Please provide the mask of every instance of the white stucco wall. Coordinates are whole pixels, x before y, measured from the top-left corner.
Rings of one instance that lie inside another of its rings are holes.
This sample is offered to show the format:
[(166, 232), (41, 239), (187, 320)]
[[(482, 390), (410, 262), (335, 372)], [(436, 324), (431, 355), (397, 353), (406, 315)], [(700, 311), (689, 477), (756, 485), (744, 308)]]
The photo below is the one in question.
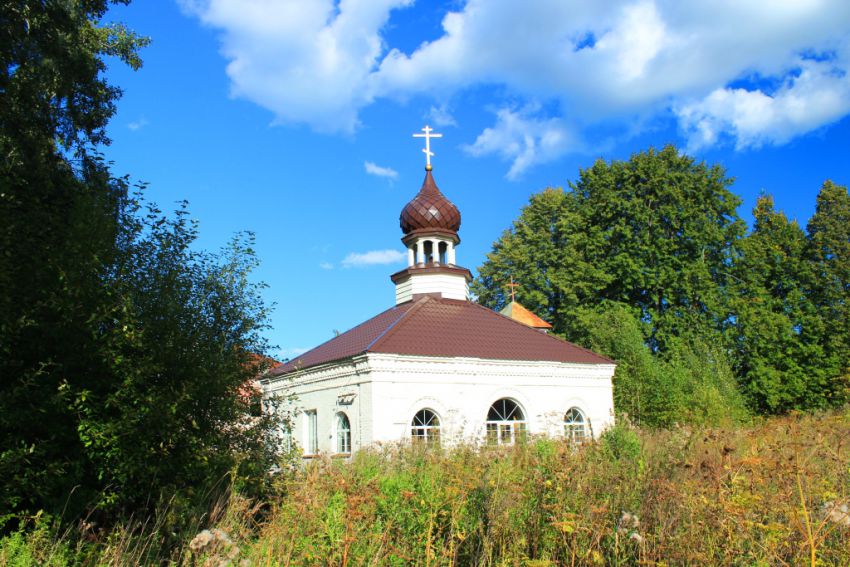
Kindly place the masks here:
[(265, 396), (294, 394), (297, 398), (294, 404), (297, 411), (293, 424), (292, 439), (304, 450), (308, 445), (307, 411), (316, 410), (317, 416), (319, 453), (336, 453), (336, 414), (343, 411), (349, 419), (351, 427), (352, 451), (372, 443), (372, 385), (369, 379), (368, 363), (364, 355), (340, 362), (322, 365), (288, 376), (270, 380), (262, 379), (261, 383)]
[[(445, 358), (379, 354), (366, 354), (341, 363), (330, 364), (302, 371), (282, 380), (263, 381), (265, 393), (290, 392), (297, 396), (296, 406), (301, 410), (317, 409), (320, 453), (335, 452), (334, 423), (336, 411), (344, 411), (351, 421), (353, 450), (378, 442), (392, 442), (409, 439), (411, 422), (415, 413), (424, 408), (434, 410), (440, 418), (442, 443), (483, 441), (488, 408), (498, 399), (507, 398), (517, 401), (524, 413), (530, 435), (563, 436), (563, 416), (572, 407), (578, 407), (590, 420), (592, 435), (597, 436), (613, 423), (613, 397), (611, 381), (615, 368), (613, 364), (591, 365), (464, 358)], [(303, 413), (295, 419), (294, 439), (304, 448), (306, 440), (306, 421)]]

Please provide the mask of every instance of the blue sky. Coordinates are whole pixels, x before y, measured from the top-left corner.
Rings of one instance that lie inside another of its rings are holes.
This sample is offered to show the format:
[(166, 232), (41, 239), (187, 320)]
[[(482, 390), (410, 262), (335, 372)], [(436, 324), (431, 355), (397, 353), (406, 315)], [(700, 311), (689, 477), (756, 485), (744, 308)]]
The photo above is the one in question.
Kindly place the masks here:
[(400, 0), (195, 0), (140, 2), (114, 8), (108, 17), (152, 38), (139, 72), (111, 65), (109, 79), (125, 91), (109, 130), (113, 142), (106, 152), (116, 172), (149, 183), (148, 196), (166, 210), (184, 198), (201, 227), (200, 247), (218, 250), (238, 231), (254, 230), (262, 266), (255, 276), (269, 285), (265, 300), (276, 305), (268, 335), (278, 357), (291, 357), (393, 305), (394, 290), (388, 276), (404, 266), (397, 214), (419, 189), (424, 173), (422, 141), (411, 136), (427, 123), (444, 135), (432, 145), (435, 180), (464, 216), (457, 262), (475, 271), (502, 231), (509, 227), (530, 195), (548, 186), (565, 186), (596, 159), (623, 159), (652, 145), (676, 144), (700, 160), (722, 164), (736, 181), (732, 188), (744, 201), (739, 213), (747, 220), (761, 190), (774, 195), (778, 207), (805, 226), (823, 180), (850, 184), (850, 8), (847, 0), (748, 2), (576, 1), (498, 2), (482, 0), (435, 2)]

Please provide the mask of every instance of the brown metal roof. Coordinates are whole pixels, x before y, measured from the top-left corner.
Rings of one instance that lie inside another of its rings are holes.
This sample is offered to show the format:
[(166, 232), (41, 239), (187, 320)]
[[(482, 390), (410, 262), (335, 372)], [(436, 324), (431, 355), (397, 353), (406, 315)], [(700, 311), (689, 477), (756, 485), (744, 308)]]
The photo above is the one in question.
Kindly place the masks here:
[(614, 364), (611, 360), (556, 337), (548, 335), (472, 302), (426, 296), (417, 300), (396, 306), (292, 360), (271, 370), (268, 375), (274, 376), (368, 352), (439, 357), (466, 357), (503, 360), (544, 361), (587, 364)]
[(403, 232), (407, 234), (415, 230), (430, 229), (444, 230), (456, 234), (461, 224), (461, 216), (457, 207), (442, 194), (434, 181), (430, 170), (426, 170), (426, 175), (419, 193), (402, 210), (400, 216), (400, 226)]

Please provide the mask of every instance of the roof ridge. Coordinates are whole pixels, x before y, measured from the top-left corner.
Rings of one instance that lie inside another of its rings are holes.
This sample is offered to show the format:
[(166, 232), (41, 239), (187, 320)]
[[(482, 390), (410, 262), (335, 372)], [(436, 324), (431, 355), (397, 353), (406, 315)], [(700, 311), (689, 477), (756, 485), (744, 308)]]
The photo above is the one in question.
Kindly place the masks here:
[[(333, 342), (341, 339), (353, 331), (361, 327), (372, 320), (394, 310), (398, 309), (398, 304), (388, 308), (371, 318), (356, 325), (302, 353), (295, 357), (291, 358), (276, 365), (269, 369), (266, 374), (274, 376), (273, 372), (288, 366), (297, 364), (302, 359), (311, 353)], [(393, 325), (404, 316), (409, 309), (403, 312), (393, 323)], [(354, 354), (359, 354), (368, 350), (368, 345), (367, 348)]]
[(426, 303), (433, 300), (431, 297), (426, 295), (409, 308), (395, 321), (381, 333), (368, 345), (366, 347), (363, 352), (368, 352), (377, 347), (388, 339), (401, 325), (399, 325), (406, 317), (409, 321), (408, 315), (417, 311)]
[(469, 301), (469, 303), (492, 314), (505, 319), (528, 330), (539, 333), (548, 338), (559, 342), (567, 344), (590, 354), (608, 361), (613, 364), (617, 363), (609, 358), (572, 342), (552, 334), (544, 333), (501, 313), (474, 302)]

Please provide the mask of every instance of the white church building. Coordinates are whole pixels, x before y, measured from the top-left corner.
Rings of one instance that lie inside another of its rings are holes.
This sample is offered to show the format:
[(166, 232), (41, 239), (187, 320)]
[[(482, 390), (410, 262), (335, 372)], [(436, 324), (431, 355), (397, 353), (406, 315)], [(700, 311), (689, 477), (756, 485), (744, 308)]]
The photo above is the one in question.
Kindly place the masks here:
[(425, 127), (427, 164), (424, 182), (418, 194), (404, 207), (399, 217), (408, 259), (406, 268), (390, 276), (395, 286), (395, 305), (298, 357), (270, 369), (260, 381), (265, 396), (294, 394), (297, 411), (291, 434), (307, 458), (319, 455), (343, 456), (377, 443), (415, 441), (448, 445), (458, 442), (506, 444), (532, 434), (565, 437), (577, 442), (600, 433), (614, 422), (612, 383), (615, 365), (611, 360), (544, 332), (547, 324), (513, 301), (501, 314), (473, 302), (467, 289), (472, 277), (468, 269), (457, 265), (456, 252), (461, 213), (439, 190), (432, 175), (430, 137), (440, 137)]

